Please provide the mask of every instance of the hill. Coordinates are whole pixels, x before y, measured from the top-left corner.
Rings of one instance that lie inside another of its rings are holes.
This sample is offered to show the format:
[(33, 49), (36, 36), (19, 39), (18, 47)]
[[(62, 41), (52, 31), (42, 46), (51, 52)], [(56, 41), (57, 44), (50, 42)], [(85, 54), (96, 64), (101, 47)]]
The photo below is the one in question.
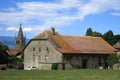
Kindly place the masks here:
[[(15, 42), (15, 37), (7, 36), (0, 36), (0, 43), (7, 45), (9, 48), (14, 48)], [(26, 43), (30, 42), (29, 41), (29, 39), (26, 39)]]

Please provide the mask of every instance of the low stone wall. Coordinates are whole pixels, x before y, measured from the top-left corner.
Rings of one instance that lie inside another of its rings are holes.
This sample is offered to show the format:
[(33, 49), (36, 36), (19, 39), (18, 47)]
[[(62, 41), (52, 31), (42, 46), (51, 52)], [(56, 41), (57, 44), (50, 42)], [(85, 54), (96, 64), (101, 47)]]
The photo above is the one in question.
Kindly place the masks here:
[(6, 64), (0, 64), (0, 70), (6, 70), (7, 68)]
[(113, 69), (120, 69), (120, 63), (115, 64), (113, 65)]

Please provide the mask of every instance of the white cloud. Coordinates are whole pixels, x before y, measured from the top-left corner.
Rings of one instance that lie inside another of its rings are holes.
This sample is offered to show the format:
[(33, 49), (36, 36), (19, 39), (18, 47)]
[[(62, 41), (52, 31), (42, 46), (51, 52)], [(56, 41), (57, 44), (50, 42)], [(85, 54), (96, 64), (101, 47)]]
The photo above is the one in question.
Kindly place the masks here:
[[(98, 14), (112, 10), (110, 11), (115, 10), (116, 10), (120, 11), (120, 3), (119, 5), (120, 1), (120, 0), (92, 0), (90, 1), (82, 6), (82, 7), (79, 8), (79, 10), (78, 14), (82, 14), (78, 17), (81, 19), (83, 19), (88, 15), (92, 15), (90, 14), (94, 15), (92, 14)], [(119, 8), (118, 9), (118, 7), (119, 7)]]
[(18, 28), (14, 27), (7, 27), (6, 30), (9, 31), (18, 31)]
[[(9, 26), (15, 26), (19, 24), (20, 17), (22, 20), (23, 24), (27, 25), (32, 27), (27, 27), (22, 30), (29, 32), (32, 31), (40, 31), (44, 29), (50, 28), (52, 26), (59, 27), (63, 25), (70, 24), (72, 24), (72, 21), (77, 20), (82, 20), (88, 15), (100, 14), (100, 13), (109, 11), (110, 14), (119, 16), (119, 13), (115, 13), (111, 12), (112, 10), (116, 11), (120, 11), (120, 0), (59, 0), (55, 0), (59, 2), (26, 2), (16, 3), (17, 8), (11, 8), (5, 9), (11, 12), (0, 12), (0, 23), (5, 24)], [(9, 27), (5, 30), (10, 31), (14, 31), (19, 30), (15, 27)], [(33, 24), (32, 21), (35, 20), (35, 21)]]
[(30, 27), (24, 27), (23, 30), (25, 32), (31, 32), (32, 30), (32, 28)]
[(120, 12), (114, 12), (109, 14), (116, 16), (120, 16)]

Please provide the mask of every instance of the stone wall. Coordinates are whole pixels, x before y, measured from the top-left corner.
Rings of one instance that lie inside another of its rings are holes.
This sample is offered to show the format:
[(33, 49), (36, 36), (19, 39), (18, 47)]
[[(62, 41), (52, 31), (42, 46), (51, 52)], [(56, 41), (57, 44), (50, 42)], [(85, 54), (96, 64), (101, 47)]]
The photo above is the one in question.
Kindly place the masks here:
[(62, 54), (55, 49), (49, 42), (48, 40), (35, 40), (31, 41), (24, 51), (24, 55), (25, 53), (24, 58), (24, 69), (27, 69), (27, 67), (32, 66), (34, 66), (38, 68), (39, 69), (50, 69), (51, 65), (52, 64), (44, 64), (47, 63), (58, 63), (56, 62), (61, 63), (62, 61)]
[(24, 69), (28, 69), (26, 68), (30, 66), (34, 66), (36, 67), (40, 70), (44, 69), (46, 70), (50, 70), (52, 66), (53, 63), (58, 63), (59, 65), (58, 64), (58, 69), (74, 69), (89, 68), (96, 68), (103, 67), (105, 66), (105, 62), (108, 55), (102, 54), (104, 55), (100, 54), (99, 55), (97, 54), (68, 54), (70, 53), (63, 54), (56, 50), (47, 39), (45, 40), (32, 40), (26, 48), (25, 47), (24, 54)]
[(94, 68), (105, 67), (105, 62), (107, 55), (98, 55), (90, 54), (92, 55), (85, 54), (87, 55), (82, 54), (84, 55), (80, 54), (82, 55), (78, 54), (65, 54), (64, 57), (64, 62), (66, 63), (65, 68), (68, 69), (75, 69), (88, 68)]

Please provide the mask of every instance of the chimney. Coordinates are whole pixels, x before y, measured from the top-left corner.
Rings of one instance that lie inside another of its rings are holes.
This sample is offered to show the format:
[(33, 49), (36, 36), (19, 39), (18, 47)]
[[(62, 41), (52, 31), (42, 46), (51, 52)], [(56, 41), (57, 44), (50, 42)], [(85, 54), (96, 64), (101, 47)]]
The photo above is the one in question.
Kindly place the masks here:
[(51, 27), (51, 28), (53, 35), (57, 34), (55, 32), (55, 28), (53, 27)]

